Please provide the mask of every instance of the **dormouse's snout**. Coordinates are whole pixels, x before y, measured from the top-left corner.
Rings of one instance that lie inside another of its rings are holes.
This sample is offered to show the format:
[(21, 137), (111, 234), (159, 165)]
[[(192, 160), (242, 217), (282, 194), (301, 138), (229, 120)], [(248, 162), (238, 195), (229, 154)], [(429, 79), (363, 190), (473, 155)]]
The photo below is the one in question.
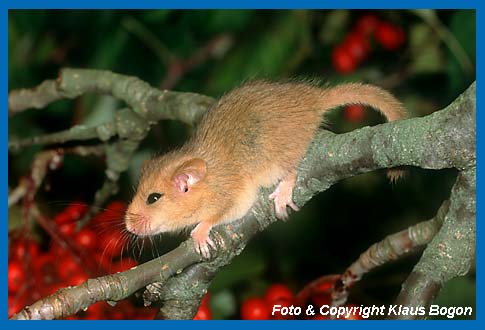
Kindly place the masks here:
[(166, 232), (175, 231), (192, 224), (192, 217), (187, 215), (193, 215), (194, 196), (200, 193), (197, 189), (191, 189), (200, 185), (200, 181), (206, 177), (207, 167), (205, 161), (199, 158), (183, 159), (177, 164), (171, 163), (169, 167), (161, 166), (157, 169), (153, 164), (147, 164), (147, 168), (141, 178), (135, 195), (127, 210), (125, 218), (126, 229), (135, 234), (141, 236), (148, 236)]

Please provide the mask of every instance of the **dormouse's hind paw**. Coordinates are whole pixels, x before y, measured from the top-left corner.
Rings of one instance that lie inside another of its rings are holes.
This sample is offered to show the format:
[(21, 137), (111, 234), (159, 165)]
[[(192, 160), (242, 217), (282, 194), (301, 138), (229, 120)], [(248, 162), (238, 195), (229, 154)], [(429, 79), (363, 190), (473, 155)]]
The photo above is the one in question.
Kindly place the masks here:
[(399, 181), (403, 179), (407, 176), (408, 172), (405, 168), (401, 166), (402, 167), (397, 167), (388, 169), (387, 172), (387, 176), (391, 184), (395, 184), (399, 182)]
[(287, 205), (288, 206), (295, 211), (299, 211), (299, 207), (294, 203), (292, 198), (293, 190), (296, 180), (296, 172), (292, 172), (291, 174), (287, 176), (279, 183), (277, 187), (273, 193), (269, 195), (269, 199), (274, 200), (276, 216), (280, 219), (284, 220), (288, 219)]
[[(210, 238), (209, 234), (211, 229), (211, 225), (201, 222), (192, 230), (191, 234), (194, 244), (196, 251), (205, 258), (208, 259), (211, 257), (210, 249), (217, 250), (217, 246), (215, 242)], [(213, 232), (213, 235), (220, 247), (225, 247), (224, 242), (221, 236), (217, 232)]]

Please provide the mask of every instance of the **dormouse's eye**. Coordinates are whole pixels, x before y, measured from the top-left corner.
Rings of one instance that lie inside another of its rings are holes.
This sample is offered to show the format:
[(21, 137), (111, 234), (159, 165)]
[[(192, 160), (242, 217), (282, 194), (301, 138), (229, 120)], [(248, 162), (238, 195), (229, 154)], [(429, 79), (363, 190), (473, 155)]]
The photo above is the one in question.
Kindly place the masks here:
[(164, 194), (156, 193), (151, 193), (148, 197), (146, 201), (146, 204), (149, 205), (154, 203), (158, 201), (163, 195)]

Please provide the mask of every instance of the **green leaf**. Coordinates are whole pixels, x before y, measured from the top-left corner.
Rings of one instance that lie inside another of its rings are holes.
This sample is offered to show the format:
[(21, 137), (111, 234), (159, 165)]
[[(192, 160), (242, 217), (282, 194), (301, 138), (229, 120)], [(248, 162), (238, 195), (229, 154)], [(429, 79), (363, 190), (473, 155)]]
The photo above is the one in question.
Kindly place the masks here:
[(242, 31), (254, 16), (254, 11), (244, 10), (216, 10), (212, 11), (209, 11), (205, 22), (205, 29), (211, 33), (215, 33), (224, 31), (225, 32)]
[(333, 10), (327, 12), (323, 23), (319, 33), (319, 39), (325, 44), (334, 44), (338, 43), (342, 40), (345, 33), (348, 27), (350, 19), (350, 10)]
[(142, 15), (140, 16), (141, 20), (147, 23), (161, 24), (162, 23), (166, 20), (173, 11), (171, 10), (148, 10), (146, 11), (142, 11)]
[(263, 273), (266, 264), (262, 254), (257, 250), (253, 250), (248, 248), (237, 258), (235, 258), (230, 267), (223, 268), (216, 276), (210, 288), (211, 292), (216, 292), (229, 287), (238, 283), (243, 283), (249, 280), (248, 279), (257, 277)]
[(475, 10), (460, 10), (455, 13), (452, 18), (450, 26), (450, 30), (463, 48), (472, 61), (475, 62), (476, 58), (476, 14)]
[(251, 35), (244, 40), (240, 40), (238, 46), (228, 53), (226, 59), (216, 66), (207, 87), (210, 94), (219, 94), (226, 91), (242, 81), (256, 77), (275, 77), (286, 68), (286, 65), (293, 60), (296, 52), (300, 49), (307, 46), (308, 26), (309, 23), (304, 12), (294, 11), (278, 14), (273, 23), (268, 24), (268, 28), (260, 33), (253, 31), (248, 31), (245, 35)]
[(235, 297), (233, 293), (229, 290), (224, 290), (214, 294), (211, 294), (210, 303), (210, 307), (212, 311), (212, 319), (228, 319), (232, 317), (236, 314), (237, 310), (237, 302)]
[(120, 29), (115, 30), (107, 42), (97, 44), (98, 46), (93, 52), (93, 57), (90, 62), (89, 67), (99, 69), (106, 69), (115, 70), (116, 66), (124, 51), (126, 53), (127, 35), (126, 30)]
[[(462, 48), (473, 63), (474, 65), (476, 62), (476, 12), (473, 10), (462, 10), (457, 12), (452, 16), (450, 27), (451, 32), (455, 37)], [(460, 93), (465, 89), (474, 78), (475, 74), (471, 77), (466, 73), (454, 54), (450, 52), (450, 58), (447, 69), (450, 79), (449, 86), (450, 84), (450, 94), (453, 95)]]
[(411, 27), (409, 35), (409, 46), (411, 51), (412, 63), (415, 74), (437, 72), (445, 69), (445, 63), (443, 54), (441, 50), (440, 40), (436, 38), (436, 34), (429, 25), (422, 23), (420, 24), (416, 24)]
[(14, 205), (8, 209), (8, 231), (15, 230), (19, 230), (22, 226), (22, 220), (21, 222), (22, 214), (21, 209), (18, 205)]

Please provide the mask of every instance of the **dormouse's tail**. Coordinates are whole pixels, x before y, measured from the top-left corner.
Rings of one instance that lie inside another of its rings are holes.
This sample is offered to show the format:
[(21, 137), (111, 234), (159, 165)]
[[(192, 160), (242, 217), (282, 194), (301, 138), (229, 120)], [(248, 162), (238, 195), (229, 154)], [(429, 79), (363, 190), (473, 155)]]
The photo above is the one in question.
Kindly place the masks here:
[(385, 116), (388, 121), (392, 121), (406, 118), (407, 115), (401, 102), (398, 100), (391, 94), (382, 88), (372, 85), (356, 83), (348, 83), (329, 88), (324, 90), (323, 101), (325, 109), (321, 109), (325, 111), (336, 107), (353, 104), (360, 104), (369, 106), (377, 110)]
[[(388, 92), (382, 88), (372, 85), (356, 83), (347, 83), (323, 90), (323, 99), (324, 107), (323, 112), (330, 109), (341, 106), (353, 104), (360, 104), (372, 107), (382, 113), (388, 121), (392, 121), (407, 118), (407, 114), (401, 102)], [(387, 175), (392, 184), (406, 175), (406, 171), (400, 168), (392, 168), (387, 171)]]

